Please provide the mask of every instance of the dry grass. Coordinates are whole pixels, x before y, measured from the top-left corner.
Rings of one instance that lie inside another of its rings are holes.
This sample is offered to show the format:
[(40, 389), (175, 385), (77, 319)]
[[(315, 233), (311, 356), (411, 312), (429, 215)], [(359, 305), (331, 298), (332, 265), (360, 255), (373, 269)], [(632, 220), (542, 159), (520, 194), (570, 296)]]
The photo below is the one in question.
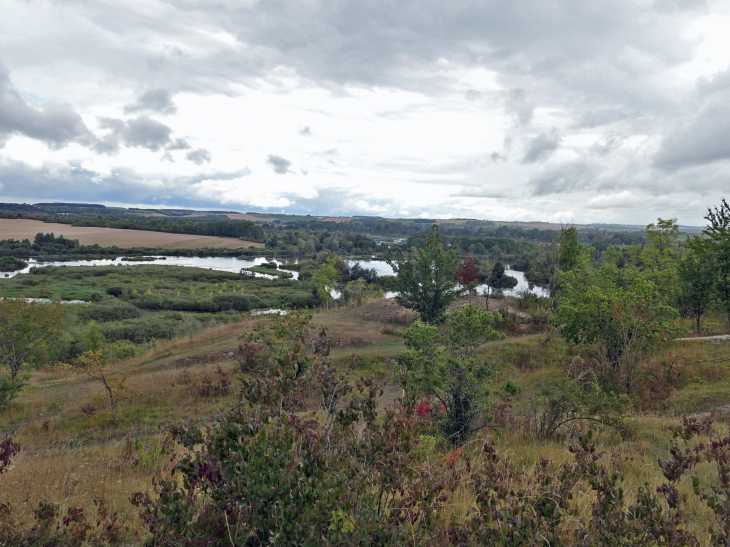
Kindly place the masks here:
[(232, 249), (254, 247), (262, 249), (265, 245), (261, 243), (241, 240), (234, 238), (167, 233), (141, 230), (132, 230), (97, 227), (78, 227), (64, 224), (52, 223), (26, 219), (0, 219), (0, 239), (13, 239), (20, 240), (28, 238), (32, 241), (38, 232), (51, 233), (71, 239), (78, 239), (82, 245), (89, 245), (98, 244), (104, 247), (110, 247), (115, 245), (120, 248), (149, 247), (156, 247), (164, 249), (223, 248)]
[[(94, 496), (104, 497), (112, 510), (132, 515), (133, 509), (127, 499), (132, 491), (149, 490), (155, 469), (167, 460), (160, 450), (164, 437), (157, 424), (165, 421), (208, 420), (232, 404), (234, 393), (212, 398), (199, 397), (195, 388), (206, 378), (213, 379), (218, 366), (232, 373), (240, 335), (268, 318), (258, 317), (159, 344), (140, 357), (118, 364), (121, 369), (137, 368), (129, 383), (132, 394), (114, 414), (104, 407), (102, 386), (68, 370), (59, 367), (36, 372), (16, 403), (3, 414), (2, 432), (11, 432), (23, 450), (0, 480), (2, 498), (27, 515), (41, 500), (57, 502), (63, 510), (71, 506), (92, 507)], [(342, 342), (332, 351), (333, 360), (348, 364), (356, 354), (357, 374), (373, 377), (387, 384), (380, 409), (401, 396), (400, 387), (388, 385), (394, 356), (403, 349), (402, 338), (385, 329), (397, 323), (392, 320), (402, 312), (394, 301), (387, 301), (314, 314), (314, 323), (327, 327), (329, 334)], [(653, 361), (674, 360), (685, 365), (690, 372), (688, 383), (671, 397), (669, 415), (713, 409), (730, 403), (730, 362), (695, 363), (699, 361), (730, 358), (730, 345), (720, 346), (698, 342), (681, 342), (656, 350)], [(655, 486), (663, 481), (655, 459), (666, 454), (666, 443), (671, 439), (666, 427), (678, 421), (672, 416), (651, 415), (630, 418), (638, 434), (630, 441), (621, 441), (610, 429), (597, 436), (606, 464), (618, 466), (624, 476), (623, 485), (629, 501), (645, 482)], [(520, 372), (529, 386), (536, 386), (549, 374), (560, 369), (573, 352), (562, 339), (543, 334), (492, 343), (483, 350), (490, 359), (499, 359), (500, 367)], [(515, 466), (524, 475), (529, 474), (541, 459), (550, 459), (556, 466), (571, 459), (565, 439), (535, 442), (521, 431), (511, 431), (494, 439), (502, 460)], [(710, 514), (689, 491), (687, 480), (681, 487), (688, 495), (687, 511), (691, 530), (705, 541)], [(444, 510), (461, 519), (473, 504), (473, 492), (467, 483)], [(576, 492), (583, 514), (588, 515), (594, 494), (588, 490)], [(481, 462), (480, 447), (484, 439), (484, 433), (467, 446), (476, 466)], [(100, 406), (94, 415), (85, 414), (82, 408), (91, 402)], [(710, 469), (704, 465), (697, 470), (702, 479), (711, 480)], [(138, 447), (130, 455), (127, 438)], [(133, 528), (140, 529), (137, 518), (129, 518)], [(442, 457), (444, 448), (438, 448), (434, 458)]]

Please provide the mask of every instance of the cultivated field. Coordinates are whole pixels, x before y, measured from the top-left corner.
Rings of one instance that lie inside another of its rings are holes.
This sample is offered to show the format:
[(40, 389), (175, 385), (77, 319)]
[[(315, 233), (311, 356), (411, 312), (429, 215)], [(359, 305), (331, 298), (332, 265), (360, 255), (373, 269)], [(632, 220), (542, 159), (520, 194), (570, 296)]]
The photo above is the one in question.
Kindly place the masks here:
[(90, 245), (97, 244), (103, 247), (110, 247), (115, 245), (120, 248), (149, 247), (156, 247), (164, 249), (224, 248), (230, 249), (254, 247), (263, 248), (263, 243), (246, 241), (233, 238), (180, 234), (135, 230), (130, 230), (96, 227), (77, 227), (64, 224), (52, 223), (45, 223), (40, 221), (24, 219), (0, 219), (0, 239), (32, 240), (38, 232), (53, 233), (57, 236), (62, 235), (67, 238), (76, 239), (83, 245)]

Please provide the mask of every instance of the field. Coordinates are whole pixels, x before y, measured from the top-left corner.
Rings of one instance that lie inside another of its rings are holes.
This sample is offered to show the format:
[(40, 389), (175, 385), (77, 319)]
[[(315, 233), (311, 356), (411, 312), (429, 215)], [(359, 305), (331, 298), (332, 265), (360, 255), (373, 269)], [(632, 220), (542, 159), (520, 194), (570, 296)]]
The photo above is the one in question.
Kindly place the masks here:
[(0, 239), (32, 240), (37, 233), (53, 233), (57, 236), (61, 235), (70, 239), (78, 239), (81, 245), (92, 245), (97, 244), (103, 247), (110, 247), (115, 246), (121, 248), (148, 247), (155, 247), (163, 249), (185, 249), (208, 248), (231, 249), (254, 247), (263, 249), (264, 243), (239, 240), (234, 238), (190, 235), (137, 230), (127, 230), (98, 227), (79, 227), (54, 223), (45, 223), (40, 221), (24, 219), (0, 219)]

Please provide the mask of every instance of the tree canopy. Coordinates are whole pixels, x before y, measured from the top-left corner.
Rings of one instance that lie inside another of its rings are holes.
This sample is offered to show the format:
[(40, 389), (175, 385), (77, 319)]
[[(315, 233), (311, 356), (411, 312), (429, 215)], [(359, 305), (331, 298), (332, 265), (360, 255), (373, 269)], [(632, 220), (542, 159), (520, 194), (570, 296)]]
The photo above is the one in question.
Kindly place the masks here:
[(434, 225), (422, 248), (412, 248), (406, 253), (400, 250), (397, 257), (387, 260), (396, 273), (395, 287), (399, 294), (395, 297), (398, 304), (418, 312), (425, 323), (440, 322), (449, 306), (464, 290), (457, 287), (456, 274), (459, 264), (459, 260), (454, 249), (445, 251), (438, 228)]

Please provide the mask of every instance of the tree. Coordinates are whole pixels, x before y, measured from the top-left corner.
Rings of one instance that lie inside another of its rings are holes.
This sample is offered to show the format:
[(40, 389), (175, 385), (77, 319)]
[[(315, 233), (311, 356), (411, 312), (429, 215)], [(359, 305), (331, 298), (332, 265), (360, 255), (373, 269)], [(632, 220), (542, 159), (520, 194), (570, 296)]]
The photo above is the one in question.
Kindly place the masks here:
[(583, 247), (579, 240), (577, 230), (574, 226), (565, 227), (561, 225), (559, 238), (550, 237), (550, 248), (547, 254), (547, 259), (550, 269), (550, 293), (553, 300), (553, 308), (555, 308), (555, 298), (560, 287), (561, 276), (563, 272), (571, 271), (579, 265), (583, 251)]
[(507, 275), (506, 276), (504, 264), (500, 261), (496, 261), (488, 279), (488, 283), (490, 287), (502, 289), (506, 288), (509, 289), (517, 285), (517, 281), (514, 277)]
[(312, 278), (317, 284), (318, 290), (318, 294), (321, 300), (325, 301), (327, 306), (332, 297), (331, 295), (331, 291), (335, 286), (337, 271), (335, 267), (336, 259), (330, 256), (326, 260), (322, 267), (313, 274)]
[(476, 286), (480, 278), (478, 265), (477, 267), (475, 257), (467, 250), (462, 256), (459, 266), (456, 273), (456, 280), (468, 291), (470, 304), (476, 290)]
[(27, 361), (32, 355), (46, 343), (58, 335), (64, 320), (64, 310), (58, 302), (31, 302), (24, 298), (7, 298), (0, 300), (0, 356), (2, 360), (2, 366), (9, 371), (10, 379), (14, 381), (23, 363)]
[(490, 401), (489, 381), (495, 372), (475, 350), (486, 341), (503, 339), (504, 335), (494, 330), (497, 314), (491, 313), (470, 304), (461, 308), (458, 312), (446, 314), (447, 331), (444, 335), (437, 327), (417, 321), (404, 332), (404, 340), (407, 350), (399, 355), (398, 360), (414, 383), (417, 390), (437, 404), (443, 410), (436, 413), (441, 431), (452, 445), (461, 446), (475, 430), (479, 420), (485, 418), (491, 406)]
[(347, 283), (347, 287), (350, 291), (354, 298), (357, 306), (361, 306), (363, 297), (367, 288), (367, 282), (362, 278), (358, 278), (354, 280)]
[(714, 209), (708, 209), (708, 213), (704, 218), (709, 221), (709, 225), (703, 230), (704, 244), (707, 253), (712, 258), (716, 275), (716, 293), (719, 300), (726, 310), (728, 321), (730, 321), (730, 206), (723, 197), (721, 206)]
[(675, 219), (664, 220), (659, 218), (656, 225), (652, 223), (646, 227), (646, 235), (647, 243), (643, 248), (638, 245), (630, 246), (629, 251), (633, 265), (649, 280), (654, 284), (663, 303), (670, 303), (677, 294), (678, 290), (677, 266), (679, 258), (679, 228)]
[(129, 377), (134, 373), (135, 369), (131, 368), (122, 371), (114, 362), (113, 357), (102, 349), (97, 350), (89, 350), (80, 355), (72, 366), (75, 369), (87, 375), (93, 379), (101, 383), (105, 390), (109, 399), (111, 409), (114, 410), (120, 399), (126, 394), (127, 390), (126, 384)]
[(697, 331), (700, 332), (701, 318), (713, 298), (715, 287), (715, 270), (712, 256), (706, 250), (702, 239), (696, 237), (688, 243), (689, 250), (682, 257), (677, 268), (680, 301), (680, 305), (685, 309), (689, 307), (696, 322)]
[(400, 250), (396, 258), (386, 260), (397, 274), (395, 286), (399, 294), (396, 298), (398, 304), (418, 312), (425, 323), (433, 323), (440, 322), (449, 306), (463, 290), (457, 288), (455, 276), (459, 263), (454, 248), (447, 252), (444, 248), (438, 227), (434, 225), (423, 247), (412, 249), (407, 254)]
[(567, 272), (563, 278), (563, 299), (558, 311), (562, 334), (570, 341), (579, 345), (595, 345), (602, 353), (610, 376), (628, 392), (632, 390), (636, 368), (645, 350), (653, 344), (674, 337), (678, 333), (677, 313), (674, 308), (658, 304), (656, 288), (652, 282), (640, 276), (635, 278), (629, 286), (624, 287), (614, 264), (606, 263), (599, 269), (589, 268)]

